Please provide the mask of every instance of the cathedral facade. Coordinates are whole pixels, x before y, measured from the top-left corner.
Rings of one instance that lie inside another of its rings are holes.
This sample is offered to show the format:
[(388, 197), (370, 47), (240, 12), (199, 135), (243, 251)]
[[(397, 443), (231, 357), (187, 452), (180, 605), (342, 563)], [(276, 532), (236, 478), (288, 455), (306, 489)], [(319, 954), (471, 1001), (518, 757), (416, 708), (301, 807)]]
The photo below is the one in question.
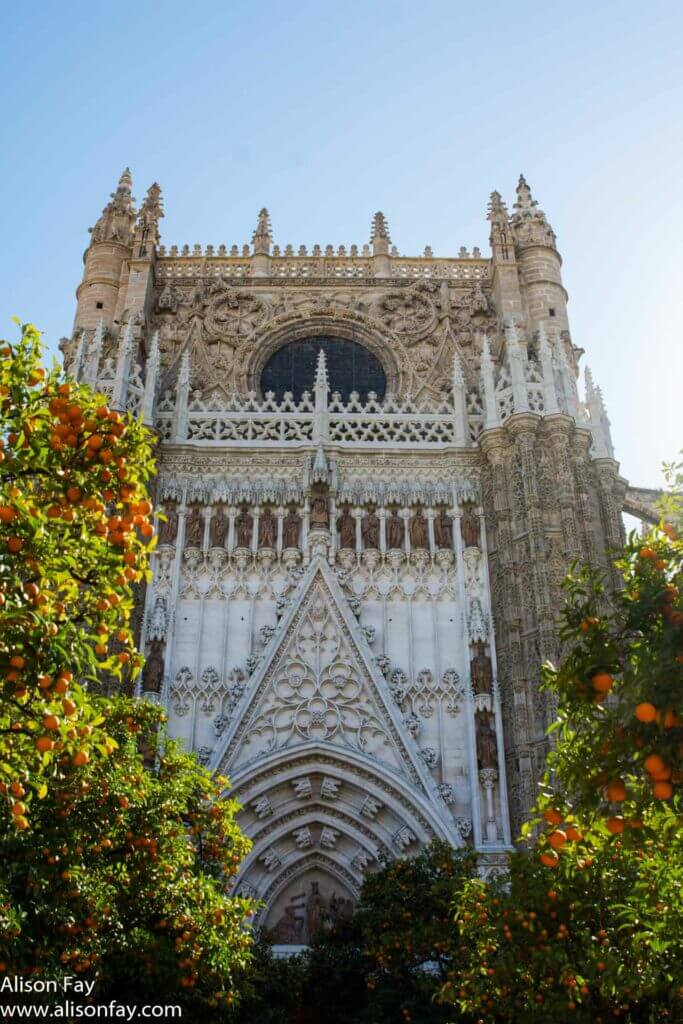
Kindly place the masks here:
[(558, 655), (557, 615), (564, 573), (576, 557), (611, 571), (610, 551), (621, 543), (627, 484), (619, 475), (601, 394), (586, 370), (585, 399), (576, 388), (581, 349), (572, 343), (555, 234), (521, 177), (511, 213), (496, 191), (489, 198), (490, 253), (461, 249), (454, 257), (404, 256), (392, 245), (386, 218), (376, 213), (367, 245), (278, 247), (266, 209), (259, 214), (251, 245), (166, 247), (160, 243), (161, 191), (155, 183), (136, 212), (127, 170), (91, 233), (72, 337), (62, 343), (67, 372), (105, 394), (112, 405), (142, 418), (159, 435), (157, 491), (159, 543), (152, 557), (153, 579), (142, 599), (138, 625), (147, 663), (137, 693), (166, 707), (170, 732), (217, 773), (228, 775), (253, 847), (238, 876), (238, 890), (265, 901), (260, 918), (281, 944), (305, 943), (331, 914), (349, 912), (365, 876), (386, 858), (415, 855), (434, 837), (479, 851), (483, 872), (496, 870), (533, 802), (555, 707), (539, 689), (541, 663)]

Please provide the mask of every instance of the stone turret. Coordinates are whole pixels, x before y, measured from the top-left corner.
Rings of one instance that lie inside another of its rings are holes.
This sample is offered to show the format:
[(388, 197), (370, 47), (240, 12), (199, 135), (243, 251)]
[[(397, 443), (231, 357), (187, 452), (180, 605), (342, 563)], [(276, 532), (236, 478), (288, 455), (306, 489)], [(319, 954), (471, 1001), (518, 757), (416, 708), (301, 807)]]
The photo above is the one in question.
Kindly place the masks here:
[(115, 318), (125, 265), (130, 253), (136, 213), (131, 193), (132, 185), (131, 171), (126, 167), (119, 180), (118, 185), (91, 232), (90, 243), (84, 255), (84, 275), (76, 293), (78, 301), (73, 333), (83, 329), (94, 330), (101, 319), (106, 329), (111, 329)]
[(540, 322), (548, 319), (554, 322), (558, 332), (568, 332), (567, 308), (567, 293), (562, 284), (561, 271), (562, 260), (556, 246), (556, 236), (534, 197), (523, 175), (519, 179), (511, 224), (519, 269), (523, 306), (531, 331), (537, 330)]

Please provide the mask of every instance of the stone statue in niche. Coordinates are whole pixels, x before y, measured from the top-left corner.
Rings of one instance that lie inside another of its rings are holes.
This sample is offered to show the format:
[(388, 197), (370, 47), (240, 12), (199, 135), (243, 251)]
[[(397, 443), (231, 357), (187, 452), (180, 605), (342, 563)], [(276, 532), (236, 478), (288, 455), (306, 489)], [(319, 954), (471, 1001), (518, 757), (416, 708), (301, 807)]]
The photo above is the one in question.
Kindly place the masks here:
[(380, 522), (378, 517), (374, 511), (370, 511), (363, 519), (361, 529), (364, 548), (377, 550), (379, 547)]
[(468, 505), (463, 514), (461, 520), (461, 532), (464, 547), (480, 547), (480, 535), (479, 518), (474, 511), (472, 506)]
[(388, 549), (402, 549), (404, 537), (404, 525), (402, 520), (394, 509), (386, 521), (386, 541)]
[(305, 914), (306, 928), (308, 941), (312, 941), (323, 927), (325, 923), (327, 909), (327, 905), (326, 901), (319, 890), (319, 883), (316, 881), (311, 881), (311, 892), (307, 900)]
[(355, 522), (348, 508), (346, 506), (338, 519), (337, 524), (339, 530), (340, 546), (342, 548), (355, 549)]
[(476, 743), (479, 769), (498, 768), (497, 741), (493, 715), (489, 712), (484, 710), (476, 714)]
[(275, 943), (288, 944), (301, 944), (303, 940), (304, 919), (296, 916), (294, 907), (290, 905), (286, 907), (284, 913), (275, 925), (271, 933), (272, 939)]
[(434, 530), (435, 542), (437, 549), (451, 549), (453, 540), (452, 529), (452, 520), (446, 513), (445, 509), (441, 509), (438, 516), (434, 519)]
[(192, 510), (186, 521), (185, 547), (201, 548), (203, 536), (203, 522), (199, 507), (195, 506)]
[(166, 505), (163, 510), (166, 517), (166, 521), (160, 521), (158, 531), (159, 545), (169, 545), (174, 543), (176, 539), (178, 527), (178, 516), (174, 505)]
[(210, 527), (210, 542), (212, 547), (224, 548), (228, 524), (227, 518), (224, 514), (222, 508), (219, 506), (211, 520)]
[(479, 642), (476, 646), (476, 652), (471, 661), (470, 671), (473, 690), (474, 694), (490, 694), (493, 680), (491, 659), (485, 652), (485, 648), (483, 643)]
[(283, 527), (283, 542), (285, 548), (298, 548), (299, 542), (300, 518), (293, 507), (291, 508), (284, 520)]
[(246, 508), (242, 508), (235, 521), (236, 535), (236, 541), (237, 547), (244, 548), (250, 548), (252, 537), (252, 518)]
[(270, 548), (274, 549), (276, 547), (277, 531), (277, 522), (272, 513), (270, 506), (266, 506), (260, 517), (259, 526), (259, 548)]
[(326, 495), (318, 494), (313, 497), (311, 508), (310, 523), (312, 530), (329, 529), (329, 517), (328, 500)]
[(410, 522), (410, 534), (411, 546), (413, 550), (428, 548), (428, 543), (427, 522), (419, 507)]
[(159, 640), (154, 640), (150, 645), (143, 672), (143, 691), (148, 692), (160, 693), (162, 684), (164, 668), (163, 655), (163, 643)]

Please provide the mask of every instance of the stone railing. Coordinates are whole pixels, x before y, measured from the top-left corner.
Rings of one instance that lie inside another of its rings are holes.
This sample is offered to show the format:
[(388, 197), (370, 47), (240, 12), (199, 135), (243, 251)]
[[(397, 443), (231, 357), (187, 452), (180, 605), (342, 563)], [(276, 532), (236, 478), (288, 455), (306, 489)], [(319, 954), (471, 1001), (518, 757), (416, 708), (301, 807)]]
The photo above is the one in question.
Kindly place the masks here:
[(298, 403), (287, 393), (279, 403), (271, 392), (262, 400), (253, 391), (243, 396), (234, 394), (226, 398), (215, 394), (205, 397), (198, 391), (189, 395), (185, 414), (178, 406), (172, 391), (167, 392), (157, 406), (156, 426), (163, 440), (179, 443), (186, 441), (205, 444), (254, 445), (272, 446), (328, 443), (354, 446), (381, 445), (408, 447), (430, 445), (459, 445), (453, 400), (415, 402), (409, 398), (400, 401), (390, 396), (380, 402), (371, 392), (364, 403), (355, 392), (345, 403), (337, 393), (326, 403), (318, 390), (312, 394), (305, 391)]
[(216, 252), (213, 246), (160, 247), (157, 265), (158, 281), (202, 277), (247, 278), (257, 277), (269, 279), (364, 280), (385, 278), (389, 281), (444, 280), (469, 282), (489, 280), (491, 261), (479, 256), (460, 256), (451, 258), (417, 257), (405, 257), (393, 254), (387, 256), (388, 269), (379, 270), (375, 258), (365, 253), (359, 254), (327, 251), (304, 255), (274, 252), (267, 257), (267, 267), (255, 273), (252, 254), (248, 250), (239, 252), (221, 245)]

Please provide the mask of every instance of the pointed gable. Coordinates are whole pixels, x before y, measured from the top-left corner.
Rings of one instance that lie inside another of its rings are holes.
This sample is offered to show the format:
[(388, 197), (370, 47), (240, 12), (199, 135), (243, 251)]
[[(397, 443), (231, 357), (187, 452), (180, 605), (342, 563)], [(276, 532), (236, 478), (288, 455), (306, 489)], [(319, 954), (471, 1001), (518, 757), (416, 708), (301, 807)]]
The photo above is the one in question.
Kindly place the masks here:
[(232, 773), (264, 754), (317, 743), (363, 755), (407, 778), (428, 794), (434, 786), (396, 707), (361, 630), (346, 601), (338, 583), (322, 558), (316, 558), (311, 564), (272, 642), (265, 660), (248, 685), (245, 696), (215, 761), (222, 771)]

